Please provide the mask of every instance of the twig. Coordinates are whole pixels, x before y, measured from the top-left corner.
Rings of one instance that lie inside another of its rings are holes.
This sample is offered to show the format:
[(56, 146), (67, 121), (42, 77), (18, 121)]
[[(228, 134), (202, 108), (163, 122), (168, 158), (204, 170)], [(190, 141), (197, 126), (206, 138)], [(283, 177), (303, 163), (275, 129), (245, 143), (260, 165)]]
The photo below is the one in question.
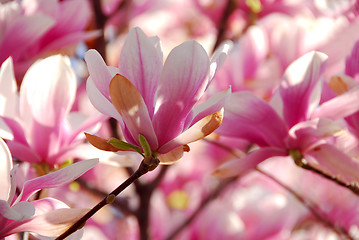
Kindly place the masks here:
[(104, 35), (104, 33), (105, 25), (107, 21), (107, 17), (103, 14), (102, 10), (101, 1), (99, 0), (92, 0), (92, 5), (95, 17), (95, 23), (97, 28), (100, 29), (101, 29), (102, 33), (100, 37), (97, 39), (96, 44), (96, 48), (105, 61), (106, 61), (106, 41)]
[(236, 5), (236, 0), (228, 0), (224, 11), (220, 22), (218, 26), (217, 38), (214, 46), (212, 52), (214, 52), (217, 48), (226, 38), (226, 34), (228, 19), (235, 9)]
[(298, 160), (294, 159), (295, 164), (300, 167), (306, 170), (308, 170), (321, 176), (329, 180), (334, 182), (339, 185), (348, 189), (354, 193), (354, 194), (359, 196), (359, 187), (357, 184), (353, 183), (347, 183), (334, 176), (328, 174), (317, 168), (305, 161), (306, 160), (302, 158)]
[(87, 220), (103, 207), (108, 204), (112, 202), (119, 193), (120, 193), (140, 177), (150, 171), (157, 167), (159, 163), (159, 159), (153, 158), (147, 159), (145, 158), (141, 163), (139, 167), (135, 172), (133, 175), (132, 175), (118, 187), (113, 191), (109, 194), (100, 202), (75, 223), (67, 230), (62, 234), (54, 240), (62, 240), (79, 229), (81, 229), (85, 224)]
[[(112, 205), (120, 211), (126, 215), (129, 215), (134, 214), (133, 210), (130, 209), (128, 204), (128, 200), (129, 199), (125, 198), (116, 197), (114, 201), (110, 204)], [(87, 190), (94, 194), (95, 194), (101, 197), (107, 197), (108, 195), (108, 194), (100, 190), (89, 184), (83, 179), (81, 177), (75, 181), (79, 183), (79, 184)]]

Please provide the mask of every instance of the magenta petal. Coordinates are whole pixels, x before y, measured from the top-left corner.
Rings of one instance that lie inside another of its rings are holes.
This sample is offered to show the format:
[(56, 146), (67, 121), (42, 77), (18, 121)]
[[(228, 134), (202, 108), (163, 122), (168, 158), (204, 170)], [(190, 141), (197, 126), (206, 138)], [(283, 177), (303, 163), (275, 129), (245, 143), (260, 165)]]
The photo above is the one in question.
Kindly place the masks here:
[(316, 109), (311, 117), (313, 118), (320, 117), (329, 118), (335, 120), (343, 118), (355, 113), (355, 112), (359, 111), (359, 87), (355, 87), (349, 91), (330, 100), (322, 104)]
[(228, 161), (223, 164), (216, 169), (213, 175), (220, 178), (224, 178), (237, 176), (241, 176), (245, 174), (249, 171), (254, 169), (258, 164), (271, 157), (278, 156), (286, 156), (287, 152), (281, 149), (270, 147), (265, 147), (256, 150), (241, 158)]
[(133, 28), (129, 32), (121, 53), (119, 63), (119, 67), (120, 73), (132, 83), (140, 93), (147, 106), (151, 119), (154, 111), (154, 99), (163, 64), (163, 57), (153, 43), (154, 38), (152, 40), (147, 37), (140, 28)]
[(19, 16), (13, 20), (10, 27), (2, 38), (0, 46), (0, 62), (4, 62), (7, 57), (12, 56), (15, 61), (19, 58), (24, 51), (42, 36), (47, 31), (55, 24), (54, 20), (48, 16), (37, 14), (38, 15), (26, 16)]
[(101, 31), (90, 31), (88, 32), (78, 32), (70, 34), (64, 36), (60, 36), (62, 37), (57, 39), (52, 39), (51, 43), (47, 44), (42, 50), (43, 52), (47, 51), (51, 51), (61, 49), (67, 46), (70, 46), (79, 42), (91, 39), (93, 39), (100, 36), (101, 35)]
[(159, 145), (163, 144), (177, 136), (183, 131), (185, 120), (192, 108), (202, 95), (208, 83), (209, 65), (209, 59), (207, 54), (201, 45), (194, 41), (188, 41), (173, 49), (166, 60), (162, 73), (157, 93), (155, 114), (153, 118), (153, 126), (158, 137)]
[(292, 63), (286, 70), (281, 83), (279, 91), (283, 102), (283, 114), (286, 121), (289, 126), (290, 127), (299, 122), (307, 119), (311, 110), (319, 104), (320, 96), (320, 92), (315, 91), (318, 84), (326, 66), (327, 57), (325, 54), (317, 52), (311, 52), (306, 54)]
[(21, 143), (25, 145), (28, 145), (28, 143), (24, 134), (24, 131), (22, 127), (16, 120), (5, 117), (0, 117), (11, 131), (13, 136), (13, 140), (17, 142)]
[(11, 152), (13, 157), (22, 161), (28, 162), (31, 163), (40, 163), (42, 160), (40, 156), (31, 148), (27, 145), (25, 145), (20, 142), (18, 142), (9, 140), (8, 139), (7, 144)]
[(284, 140), (287, 135), (287, 128), (285, 124), (272, 107), (268, 103), (261, 99), (260, 99), (250, 92), (242, 91), (244, 92), (237, 92), (232, 94), (226, 104), (225, 109), (223, 122), (216, 132), (223, 135), (227, 136), (243, 138), (248, 140), (261, 146), (276, 146), (285, 148)]
[(41, 189), (52, 188), (58, 187), (71, 182), (92, 168), (98, 163), (98, 159), (94, 159), (90, 160), (86, 160), (79, 162), (73, 164), (69, 166), (52, 173), (33, 179), (29, 181), (25, 182), (22, 192), (16, 201), (22, 201), (26, 200), (35, 192)]

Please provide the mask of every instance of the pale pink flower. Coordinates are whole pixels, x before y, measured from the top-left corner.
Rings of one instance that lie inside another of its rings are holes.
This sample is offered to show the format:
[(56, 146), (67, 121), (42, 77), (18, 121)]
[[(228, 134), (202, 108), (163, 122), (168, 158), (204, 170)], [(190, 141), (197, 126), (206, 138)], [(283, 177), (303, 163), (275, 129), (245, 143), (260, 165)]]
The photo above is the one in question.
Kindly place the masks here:
[(0, 103), (0, 114), (2, 121), (0, 124), (0, 136), (8, 140), (7, 143), (14, 157), (26, 162), (35, 163), (45, 163), (50, 166), (61, 163), (69, 158), (77, 157), (84, 158), (88, 158), (88, 156), (80, 156), (85, 152), (80, 152), (76, 150), (84, 138), (81, 132), (91, 127), (98, 123), (105, 116), (94, 115), (89, 117), (78, 112), (74, 113), (70, 113), (77, 89), (76, 77), (70, 65), (69, 58), (60, 55), (56, 55), (36, 62), (30, 67), (25, 76), (19, 94), (17, 93), (16, 82), (14, 77), (13, 66), (11, 58), (5, 61), (2, 66), (0, 72), (0, 82), (1, 88), (0, 93), (4, 99)]
[(70, 209), (67, 205), (60, 201), (52, 198), (45, 198), (38, 200), (30, 201), (31, 196), (36, 192), (42, 189), (59, 187), (64, 184), (71, 182), (99, 163), (97, 159), (88, 160), (73, 164), (67, 167), (57, 171), (25, 182), (20, 193), (17, 197), (15, 191), (17, 187), (15, 177), (17, 166), (13, 167), (11, 154), (4, 141), (0, 137), (0, 154), (1, 158), (0, 165), (0, 175), (1, 179), (0, 190), (0, 238), (19, 232), (31, 232), (46, 236), (55, 236), (60, 234), (84, 214), (89, 210), (85, 209)]
[[(72, 47), (80, 41), (96, 37), (100, 33), (96, 31), (88, 32), (84, 31), (91, 16), (91, 10), (87, 1), (79, 0), (69, 0), (65, 1), (51, 0), (27, 0), (25, 1), (8, 1), (0, 4), (0, 63), (4, 62), (9, 56), (12, 56), (15, 66), (17, 77), (22, 76), (30, 65), (38, 58), (45, 55), (49, 55), (55, 52), (64, 51), (64, 48)], [(17, 81), (21, 82), (20, 77)]]
[(320, 104), (322, 81), (321, 77), (324, 71), (327, 59), (327, 55), (317, 52), (310, 52), (294, 62), (287, 68), (277, 93), (272, 100), (272, 104), (275, 108), (263, 100), (256, 97), (250, 92), (241, 92), (233, 93), (227, 103), (223, 125), (218, 129), (218, 133), (229, 136), (243, 138), (257, 144), (260, 148), (255, 150), (243, 158), (231, 161), (220, 167), (216, 174), (233, 175), (242, 174), (255, 166), (259, 163), (273, 156), (285, 156), (293, 153), (302, 155), (306, 161), (316, 165), (324, 171), (347, 182), (358, 181), (359, 164), (332, 144), (335, 133), (343, 129), (332, 120), (339, 120), (356, 112), (359, 108), (358, 100), (359, 94), (358, 86), (339, 96)]
[(229, 91), (222, 92), (196, 106), (214, 75), (217, 68), (224, 61), (226, 45), (215, 53), (213, 58), (210, 62), (207, 54), (200, 44), (195, 41), (189, 41), (182, 44), (172, 50), (164, 64), (159, 38), (149, 38), (138, 28), (134, 28), (129, 33), (121, 53), (119, 69), (107, 67), (98, 52), (91, 50), (86, 53), (85, 58), (90, 74), (87, 84), (87, 89), (90, 100), (99, 111), (118, 120), (127, 141), (136, 146), (140, 146), (139, 135), (143, 135), (148, 142), (152, 151), (162, 155), (158, 157), (162, 163), (171, 162), (180, 158), (184, 150), (188, 151), (187, 144), (201, 139), (211, 133), (220, 125), (222, 118), (222, 107)]

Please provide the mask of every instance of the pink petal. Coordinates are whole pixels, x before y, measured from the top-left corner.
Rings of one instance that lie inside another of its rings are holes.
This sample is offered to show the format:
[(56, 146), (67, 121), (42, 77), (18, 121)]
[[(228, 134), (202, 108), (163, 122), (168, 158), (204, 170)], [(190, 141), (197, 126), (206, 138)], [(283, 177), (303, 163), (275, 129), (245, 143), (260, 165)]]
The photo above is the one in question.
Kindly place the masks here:
[(86, 32), (80, 32), (64, 35), (58, 38), (54, 37), (51, 38), (53, 38), (51, 42), (44, 47), (42, 48), (42, 52), (49, 51), (53, 51), (60, 50), (66, 47), (71, 47), (71, 45), (74, 45), (81, 41), (84, 41), (96, 38), (100, 36), (101, 35), (101, 31), (90, 31)]
[(157, 93), (155, 113), (153, 120), (153, 125), (159, 140), (159, 144), (161, 145), (179, 135), (183, 130), (186, 118), (192, 108), (202, 95), (208, 83), (209, 65), (209, 59), (207, 54), (201, 45), (194, 41), (188, 41), (173, 49), (166, 60), (162, 73)]
[(194, 107), (191, 114), (187, 117), (185, 126), (191, 126), (200, 120), (209, 115), (215, 112), (217, 112), (224, 107), (225, 103), (228, 99), (231, 93), (231, 89), (230, 89), (223, 91), (216, 94), (211, 97), (202, 103)]
[(77, 87), (77, 82), (75, 74), (71, 67), (69, 58), (57, 55), (39, 61), (32, 65), (25, 75), (20, 92), (20, 113), (25, 122), (24, 125), (28, 131), (28, 135), (32, 142), (29, 142), (39, 155), (45, 159), (49, 153), (56, 152), (59, 146), (60, 129), (65, 117), (70, 110), (74, 101)]
[(324, 71), (326, 64), (327, 57), (325, 54), (317, 52), (311, 52), (306, 54), (292, 63), (285, 71), (279, 91), (283, 102), (283, 114), (286, 121), (290, 127), (299, 122), (307, 119), (311, 110), (319, 104), (320, 96), (320, 92), (314, 90), (315, 89)]
[(23, 201), (18, 203), (11, 207), (10, 206), (8, 202), (3, 200), (0, 200), (0, 215), (7, 219), (9, 219), (17, 221), (23, 221), (29, 218), (35, 214), (35, 209), (33, 205), (29, 202)]
[(17, 86), (14, 74), (14, 70), (12, 58), (10, 57), (1, 65), (0, 74), (0, 91), (1, 99), (2, 99), (0, 103), (0, 115), (2, 116), (13, 117), (17, 116), (18, 112), (18, 105)]
[(260, 64), (264, 61), (267, 56), (268, 52), (268, 45), (265, 33), (259, 26), (254, 26), (250, 28), (239, 42), (239, 50), (240, 48), (239, 54), (241, 58), (241, 65), (242, 75), (244, 79), (256, 78), (256, 74), (257, 70), (260, 66)]
[(21, 125), (15, 120), (10, 118), (4, 117), (0, 117), (11, 131), (13, 136), (12, 139), (13, 140), (17, 142), (21, 143), (25, 145), (28, 145), (28, 143), (24, 134), (24, 131)]
[[(3, 37), (0, 46), (0, 62), (2, 62), (11, 55), (15, 62), (29, 46), (34, 43), (47, 31), (55, 24), (54, 20), (48, 16), (37, 14), (38, 15), (26, 16), (17, 16), (11, 24), (11, 28), (7, 30), (7, 31)], [(21, 36), (20, 38), (17, 36)]]
[(329, 118), (335, 120), (343, 118), (355, 113), (355, 112), (359, 111), (359, 87), (356, 87), (336, 97), (322, 104), (316, 109), (311, 117), (313, 118), (320, 117), (325, 118)]
[(174, 149), (179, 147), (202, 139), (210, 134), (214, 131), (221, 125), (223, 118), (223, 108), (219, 110), (219, 111), (207, 116), (196, 123), (188, 129), (172, 140), (165, 144), (159, 148), (158, 152), (162, 153), (166, 153)]
[[(80, 31), (85, 29), (91, 16), (91, 9), (87, 1), (64, 1), (62, 2), (58, 2), (55, 6), (55, 10), (52, 6), (52, 9), (46, 9), (42, 8), (40, 11), (46, 12), (46, 14), (52, 17), (56, 20), (56, 24), (40, 39), (40, 43), (42, 48), (48, 50), (60, 49), (60, 48), (70, 44), (73, 44), (86, 39), (86, 33)], [(42, 4), (47, 5), (42, 2), (37, 4)], [(82, 11), (78, 11), (79, 8)]]
[(113, 105), (110, 99), (107, 99), (99, 90), (96, 86), (91, 77), (90, 76), (87, 80), (86, 87), (87, 94), (92, 105), (99, 111), (105, 115), (115, 118), (118, 121), (122, 128), (124, 128), (124, 125), (121, 116)]
[(354, 183), (359, 184), (359, 174), (358, 176), (359, 168), (359, 162), (353, 159), (332, 145), (328, 144), (322, 144), (304, 153), (304, 157), (309, 163), (314, 165), (326, 173), (340, 180), (344, 181), (349, 184)]
[(51, 188), (55, 188), (71, 182), (92, 168), (98, 163), (98, 159), (94, 159), (90, 160), (86, 160), (78, 162), (52, 173), (33, 179), (29, 181), (25, 182), (22, 192), (16, 201), (21, 201), (26, 200), (35, 192), (41, 189)]
[(112, 79), (110, 86), (110, 93), (111, 99), (117, 111), (121, 114), (122, 118), (136, 143), (139, 144), (138, 138), (139, 134), (143, 135), (146, 138), (150, 145), (152, 150), (157, 149), (158, 145), (157, 138), (153, 129), (151, 120), (146, 106), (142, 97), (138, 91), (132, 83), (124, 77), (118, 74)]
[(318, 118), (302, 122), (301, 122), (293, 126), (289, 131), (289, 136), (292, 137), (288, 139), (288, 148), (293, 149), (305, 149), (309, 146), (316, 142), (321, 138), (324, 138), (332, 136), (343, 130), (335, 121), (325, 118)]
[(212, 175), (219, 178), (225, 178), (237, 176), (241, 176), (245, 174), (249, 171), (254, 169), (258, 164), (271, 157), (278, 156), (284, 156), (288, 155), (287, 152), (281, 149), (270, 147), (265, 147), (256, 150), (241, 158), (228, 161), (220, 166), (215, 171)]
[(163, 56), (159, 52), (152, 42), (143, 32), (140, 28), (133, 28), (129, 32), (121, 52), (119, 64), (120, 73), (130, 81), (137, 89), (140, 93), (148, 109), (151, 119), (154, 111), (154, 99), (163, 64)]
[(233, 43), (230, 41), (224, 41), (216, 50), (213, 54), (212, 59), (211, 57), (210, 65), (209, 82), (211, 81), (216, 73), (223, 64), (225, 61), (229, 52), (232, 48), (233, 47)]
[(36, 211), (36, 215), (34, 216), (39, 215), (46, 214), (46, 213), (56, 209), (67, 208), (68, 208), (68, 205), (61, 201), (50, 197), (47, 197), (42, 199), (33, 201), (31, 202), (35, 207)]
[(0, 185), (0, 200), (8, 200), (9, 195), (11, 187), (11, 185), (10, 172), (13, 166), (12, 163), (12, 158), (9, 150), (6, 144), (3, 140), (4, 139), (0, 138), (0, 174), (1, 178)]
[[(79, 119), (80, 121), (78, 126), (77, 127), (71, 134), (67, 140), (67, 144), (70, 144), (78, 138), (80, 137), (80, 139), (84, 138), (85, 137), (81, 134), (85, 131), (88, 130), (101, 123), (107, 120), (108, 120), (109, 117), (101, 114), (96, 114), (98, 115), (90, 116), (92, 117), (82, 116), (86, 118), (80, 120), (80, 116), (74, 116), (74, 117)], [(96, 130), (92, 129), (91, 131), (98, 131), (98, 127), (95, 127)]]
[(86, 52), (84, 57), (86, 62), (91, 79), (98, 90), (102, 95), (110, 101), (109, 92), (109, 86), (112, 79), (114, 75), (111, 74), (109, 70), (101, 56), (96, 50), (92, 49), (91, 49)]
[(285, 148), (284, 139), (287, 135), (287, 129), (285, 124), (272, 107), (268, 103), (261, 99), (260, 99), (250, 92), (243, 91), (241, 92), (232, 93), (229, 99), (226, 103), (223, 122), (222, 124), (216, 132), (223, 135), (228, 136), (242, 138), (246, 139), (261, 146), (276, 146)]
[(42, 158), (31, 148), (26, 144), (23, 144), (23, 143), (10, 140), (7, 141), (8, 146), (12, 153), (12, 155), (13, 157), (22, 161), (23, 161), (31, 163), (40, 163), (42, 160)]
[(90, 210), (86, 209), (79, 209), (64, 208), (60, 209), (56, 209), (46, 213), (39, 215), (35, 216), (23, 223), (18, 225), (9, 231), (9, 234), (20, 232), (30, 232), (39, 234), (45, 236), (52, 237), (57, 236), (61, 234), (66, 230), (74, 223), (87, 213)]

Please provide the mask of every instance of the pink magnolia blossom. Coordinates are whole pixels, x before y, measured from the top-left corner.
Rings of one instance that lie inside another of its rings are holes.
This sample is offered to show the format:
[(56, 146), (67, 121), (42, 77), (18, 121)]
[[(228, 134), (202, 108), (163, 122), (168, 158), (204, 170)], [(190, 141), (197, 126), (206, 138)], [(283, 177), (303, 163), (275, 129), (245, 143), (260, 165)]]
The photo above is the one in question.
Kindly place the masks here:
[(99, 163), (97, 159), (89, 160), (76, 163), (57, 171), (25, 182), (19, 195), (16, 198), (16, 170), (17, 166), (13, 167), (11, 154), (5, 142), (0, 137), (0, 154), (1, 158), (0, 165), (0, 174), (1, 178), (0, 189), (0, 239), (15, 233), (28, 231), (34, 233), (46, 236), (55, 236), (62, 233), (65, 230), (73, 223), (87, 212), (87, 209), (70, 209), (67, 205), (60, 201), (52, 198), (45, 198), (38, 200), (30, 201), (31, 196), (36, 192), (42, 189), (59, 187), (64, 184), (71, 182)]
[(321, 90), (323, 84), (321, 78), (324, 71), (327, 59), (327, 55), (317, 52), (310, 52), (294, 62), (287, 68), (277, 93), (272, 100), (273, 107), (266, 102), (256, 97), (250, 92), (241, 92), (233, 93), (228, 101), (222, 126), (218, 129), (218, 133), (229, 136), (243, 138), (255, 143), (260, 147), (245, 157), (225, 163), (216, 173), (220, 175), (233, 175), (242, 174), (259, 163), (273, 156), (284, 156), (295, 153), (301, 155), (293, 158), (303, 156), (305, 160), (313, 164), (346, 182), (359, 181), (358, 171), (359, 167), (358, 163), (332, 144), (335, 133), (343, 129), (333, 120), (339, 120), (356, 112), (359, 108), (358, 100), (359, 94), (359, 87), (354, 88), (343, 94), (320, 104)]
[[(19, 77), (23, 75), (27, 69), (38, 57), (51, 54), (57, 51), (63, 52), (65, 47), (71, 47), (80, 41), (96, 37), (99, 33), (97, 31), (87, 32), (84, 31), (91, 16), (91, 12), (89, 6), (88, 1), (76, 0), (68, 0), (64, 1), (52, 0), (28, 0), (24, 1), (7, 1), (4, 3), (0, 3), (0, 63), (4, 62), (11, 55), (15, 64), (16, 74)], [(21, 78), (16, 79), (21, 83)]]
[(83, 139), (82, 131), (91, 127), (98, 123), (105, 116), (94, 115), (89, 117), (80, 113), (71, 113), (70, 110), (75, 97), (77, 85), (75, 75), (70, 65), (69, 59), (60, 55), (57, 55), (38, 61), (32, 65), (25, 75), (19, 94), (17, 93), (16, 82), (14, 76), (12, 58), (7, 59), (3, 64), (0, 71), (0, 82), (1, 88), (0, 92), (3, 97), (4, 101), (0, 102), (0, 114), (2, 121), (0, 125), (1, 130), (0, 135), (8, 140), (7, 143), (14, 157), (27, 162), (39, 164), (44, 163), (52, 167), (56, 164), (60, 164), (68, 159), (73, 157), (88, 158), (88, 156), (83, 156), (84, 152), (76, 151), (77, 147), (80, 147)]
[(179, 159), (184, 151), (188, 151), (187, 144), (201, 139), (211, 133), (220, 125), (222, 118), (222, 107), (229, 91), (222, 92), (202, 103), (195, 106), (200, 99), (214, 75), (218, 66), (222, 64), (225, 56), (225, 45), (215, 53), (213, 58), (210, 62), (207, 54), (200, 44), (194, 41), (185, 42), (172, 50), (164, 64), (159, 38), (149, 38), (138, 28), (134, 28), (129, 33), (121, 53), (119, 69), (107, 67), (98, 52), (91, 50), (86, 53), (85, 58), (90, 74), (87, 84), (87, 89), (90, 100), (99, 111), (118, 120), (127, 141), (133, 145), (140, 146), (139, 139), (140, 134), (144, 136), (148, 142), (152, 151), (162, 155), (158, 157), (162, 163), (169, 163)]

